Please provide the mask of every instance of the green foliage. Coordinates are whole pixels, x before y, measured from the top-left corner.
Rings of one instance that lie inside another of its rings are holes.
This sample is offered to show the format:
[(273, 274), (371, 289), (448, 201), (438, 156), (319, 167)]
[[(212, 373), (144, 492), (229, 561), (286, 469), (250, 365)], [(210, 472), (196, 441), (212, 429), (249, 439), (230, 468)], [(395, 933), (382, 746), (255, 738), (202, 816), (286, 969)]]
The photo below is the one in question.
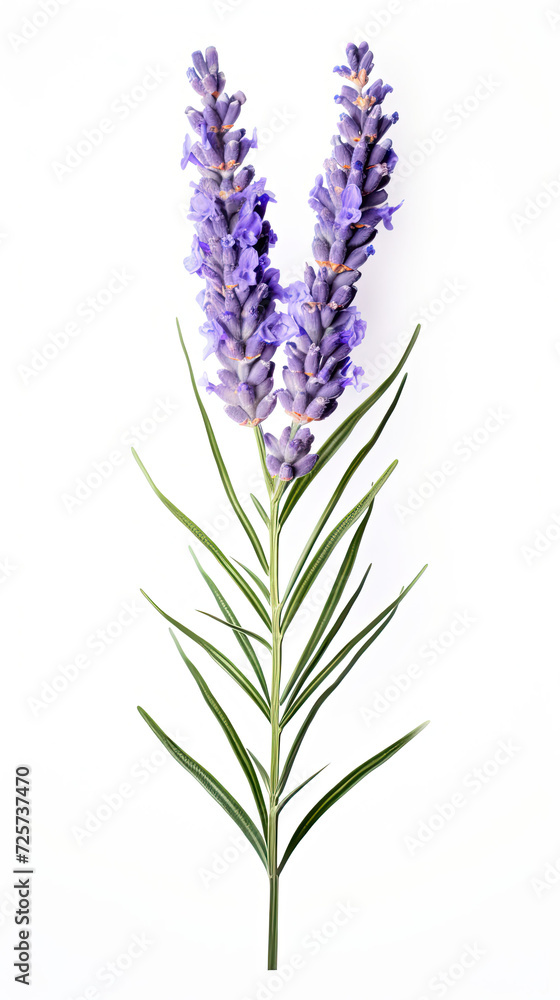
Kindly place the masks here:
[(252, 820), (237, 801), (220, 783), (214, 776), (179, 747), (155, 722), (142, 708), (138, 706), (139, 713), (174, 759), (198, 780), (202, 786), (222, 807), (225, 811), (243, 832), (267, 868), (267, 846), (262, 836)]
[(348, 791), (371, 772), (389, 759), (425, 728), (430, 723), (426, 721), (409, 733), (353, 770), (327, 792), (307, 814), (298, 826), (289, 842), (278, 869), (280, 873), (296, 847), (318, 819)]
[[(278, 877), (296, 847), (326, 811), (364, 777), (392, 757), (428, 724), (424, 723), (350, 772), (317, 801), (293, 832), (281, 862), (278, 858), (278, 817), (287, 804), (320, 773), (321, 769), (284, 794), (298, 751), (320, 709), (388, 625), (426, 567), (329, 659), (327, 653), (359, 601), (373, 564), (369, 564), (356, 585), (352, 580), (357, 559), (363, 548), (376, 497), (396, 467), (395, 460), (375, 481), (333, 528), (328, 522), (359, 467), (369, 458), (398, 403), (406, 381), (405, 373), (394, 397), (366, 444), (355, 454), (329, 498), (293, 566), (285, 592), (280, 596), (278, 570), (282, 527), (307, 490), (401, 372), (420, 331), (418, 326), (403, 356), (392, 373), (346, 417), (318, 451), (319, 457), (311, 473), (289, 484), (274, 481), (267, 470), (264, 441), (260, 426), (254, 430), (270, 511), (251, 493), (252, 519), (240, 503), (220, 453), (212, 427), (200, 397), (180, 328), (179, 333), (189, 370), (190, 380), (221, 481), (258, 562), (257, 569), (228, 555), (158, 489), (135, 452), (134, 457), (154, 492), (168, 509), (209, 551), (245, 601), (239, 614), (190, 548), (190, 552), (220, 614), (202, 610), (204, 617), (218, 623), (224, 636), (230, 638), (258, 683), (257, 688), (237, 662), (206, 639), (162, 610), (149, 598), (150, 603), (169, 622), (224, 670), (264, 715), (271, 728), (270, 768), (265, 767), (245, 742), (172, 631), (173, 641), (208, 707), (219, 724), (248, 783), (262, 832), (234, 796), (210, 773), (167, 736), (142, 708), (140, 714), (176, 761), (194, 776), (244, 833), (266, 868), (276, 906)], [(320, 614), (304, 643), (282, 691), (281, 686), (283, 639), (311, 589), (345, 535), (354, 529)], [(320, 688), (282, 762), (280, 758), (280, 736), (287, 725)], [(267, 631), (266, 638), (250, 627), (249, 615), (256, 615)], [(266, 557), (261, 536), (265, 538), (270, 553)], [(266, 657), (272, 660), (268, 682)], [(289, 554), (283, 549), (283, 564)]]

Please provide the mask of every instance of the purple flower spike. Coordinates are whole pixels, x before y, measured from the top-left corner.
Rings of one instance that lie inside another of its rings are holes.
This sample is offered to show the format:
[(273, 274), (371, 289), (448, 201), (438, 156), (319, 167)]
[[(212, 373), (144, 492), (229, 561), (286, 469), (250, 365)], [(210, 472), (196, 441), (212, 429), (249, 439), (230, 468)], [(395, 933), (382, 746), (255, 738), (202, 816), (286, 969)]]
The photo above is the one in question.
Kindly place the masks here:
[(391, 230), (393, 213), (401, 206), (388, 206), (386, 189), (397, 160), (390, 140), (383, 135), (398, 118), (397, 114), (383, 115), (381, 105), (391, 88), (379, 80), (369, 85), (368, 77), (373, 65), (373, 56), (366, 41), (357, 46), (350, 42), (346, 49), (347, 64), (334, 69), (346, 81), (335, 99), (342, 112), (338, 123), (339, 135), (333, 136), (331, 157), (325, 161), (325, 177), (319, 174), (310, 193), (310, 203), (318, 216), (312, 246), (317, 270), (306, 264), (305, 282), (297, 282), (285, 289), (284, 298), (300, 332), (285, 345), (289, 365), (283, 369), (285, 388), (278, 391), (278, 400), (293, 420), (302, 424), (324, 419), (333, 412), (344, 389), (351, 384), (358, 391), (366, 387), (363, 369), (351, 365), (350, 353), (364, 339), (366, 324), (352, 303), (363, 264), (374, 251), (370, 245), (380, 224)]
[(236, 127), (246, 97), (241, 90), (228, 97), (216, 49), (212, 46), (193, 54), (193, 67), (186, 73), (194, 91), (202, 100), (201, 110), (189, 106), (186, 112), (195, 136), (195, 142), (186, 136), (181, 167), (193, 164), (201, 175), (191, 197), (189, 218), (194, 222), (196, 231), (191, 252), (185, 259), (185, 269), (203, 278), (205, 286), (200, 303), (206, 315), (201, 331), (206, 340), (205, 358), (214, 352), (221, 366), (219, 386), (208, 383), (207, 389), (224, 401), (226, 413), (240, 425), (255, 426), (270, 415), (277, 401), (273, 388), (274, 354), (278, 344), (298, 335), (299, 329), (292, 317), (276, 311), (277, 303), (283, 300), (278, 271), (270, 266), (269, 251), (277, 239), (265, 217), (267, 205), (276, 199), (266, 188), (266, 178), (254, 181), (255, 169), (244, 161), (250, 150), (257, 145), (256, 130), (247, 138), (245, 129)]
[[(214, 353), (219, 363), (218, 382), (205, 387), (223, 401), (226, 414), (242, 426), (256, 426), (268, 417), (278, 403), (299, 427), (294, 437), (288, 427), (278, 440), (266, 434), (269, 472), (287, 482), (309, 472), (317, 457), (309, 453), (312, 438), (305, 425), (328, 418), (346, 388), (352, 385), (358, 392), (367, 387), (363, 369), (352, 363), (351, 353), (364, 340), (366, 325), (353, 303), (362, 268), (374, 251), (371, 245), (380, 226), (391, 231), (397, 206), (387, 202), (387, 188), (398, 159), (386, 131), (398, 121), (397, 113), (383, 114), (382, 104), (392, 88), (379, 79), (369, 83), (374, 58), (367, 42), (346, 46), (346, 64), (334, 69), (344, 80), (336, 99), (340, 116), (329, 156), (309, 195), (317, 220), (312, 241), (314, 263), (304, 265), (303, 279), (283, 288), (269, 255), (277, 239), (266, 216), (267, 205), (276, 201), (264, 178), (256, 180), (254, 167), (244, 161), (257, 142), (255, 129), (250, 139), (237, 123), (246, 100), (242, 90), (228, 96), (215, 47), (193, 54), (193, 67), (186, 74), (203, 107), (188, 107), (186, 112), (195, 136), (185, 138), (181, 166), (194, 165), (200, 175), (191, 198), (189, 216), (197, 229), (190, 253), (184, 258), (185, 269), (202, 278), (206, 286), (198, 300), (207, 317), (200, 330), (206, 341), (204, 359)], [(282, 371), (282, 387), (274, 389), (274, 353), (282, 343), (288, 360)], [(277, 309), (284, 302), (286, 313)]]

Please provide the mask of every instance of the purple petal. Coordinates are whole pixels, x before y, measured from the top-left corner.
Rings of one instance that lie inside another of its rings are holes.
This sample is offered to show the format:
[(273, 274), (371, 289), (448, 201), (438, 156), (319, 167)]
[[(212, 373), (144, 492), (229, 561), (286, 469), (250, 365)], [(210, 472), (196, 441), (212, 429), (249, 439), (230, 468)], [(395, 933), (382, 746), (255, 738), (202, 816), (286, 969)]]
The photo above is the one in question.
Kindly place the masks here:
[(272, 477), (276, 477), (280, 471), (281, 465), (281, 461), (276, 457), (270, 454), (266, 455), (266, 464), (269, 472)]
[(318, 453), (307, 455), (297, 461), (294, 466), (294, 471), (295, 475), (294, 478), (298, 478), (311, 472), (318, 458)]
[(245, 411), (240, 407), (240, 406), (228, 405), (224, 408), (227, 415), (237, 423), (243, 425), (247, 423), (249, 418)]
[(294, 477), (294, 471), (291, 465), (287, 463), (283, 463), (280, 468), (278, 473), (280, 481), (285, 481), (290, 482)]

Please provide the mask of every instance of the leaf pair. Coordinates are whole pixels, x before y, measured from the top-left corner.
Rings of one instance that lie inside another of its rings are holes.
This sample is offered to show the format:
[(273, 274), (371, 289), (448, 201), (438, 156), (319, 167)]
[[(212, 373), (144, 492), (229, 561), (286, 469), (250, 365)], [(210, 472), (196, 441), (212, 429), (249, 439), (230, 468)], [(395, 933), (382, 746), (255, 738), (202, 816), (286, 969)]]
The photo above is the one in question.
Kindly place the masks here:
[(163, 611), (142, 589), (142, 594), (163, 617), (200, 646), (228, 673), (260, 709), (268, 720), (270, 717), (269, 706), (254, 686), (243, 673), (227, 656), (205, 639)]
[(184, 662), (187, 666), (195, 680), (204, 699), (221, 726), (239, 763), (247, 778), (255, 801), (265, 836), (267, 832), (268, 822), (268, 815), (260, 785), (252, 762), (246, 750), (233, 725), (194, 664), (185, 653), (172, 630), (169, 630), (174, 642)]
[(278, 874), (282, 871), (287, 861), (300, 842), (322, 815), (356, 784), (391, 757), (424, 729), (428, 724), (428, 720), (391, 745), (362, 764), (347, 775), (325, 794), (307, 814), (298, 826), (289, 842), (278, 869)]
[(396, 467), (398, 461), (394, 461), (365, 495), (341, 520), (331, 531), (321, 545), (297, 583), (285, 610), (282, 620), (282, 634), (284, 634), (310, 588), (340, 540), (359, 518), (370, 508), (375, 497)]
[(212, 774), (180, 748), (157, 724), (142, 708), (138, 706), (139, 713), (172, 756), (188, 771), (192, 774), (213, 798), (217, 801), (245, 835), (261, 859), (265, 867), (268, 868), (267, 846), (264, 839), (251, 818), (237, 801)]
[[(359, 642), (387, 616), (398, 606), (422, 575), (427, 567), (425, 565), (405, 589), (396, 598), (366, 626), (342, 647), (339, 651), (315, 677), (298, 697), (298, 693), (303, 684), (318, 663), (326, 648), (338, 630), (338, 622), (326, 638), (320, 649), (298, 681), (287, 703), (282, 722), (283, 727), (313, 692), (334, 669), (340, 664), (355, 645)], [(369, 646), (373, 640), (369, 639), (359, 650), (352, 662), (356, 662)]]
[(252, 545), (260, 564), (264, 571), (268, 574), (268, 563), (259, 538), (249, 518), (240, 503), (233, 487), (215, 437), (211, 423), (201, 399), (196, 382), (193, 370), (178, 320), (176, 320), (180, 341), (188, 366), (192, 388), (199, 408), (217, 468), (226, 493), (231, 504)]
[[(280, 789), (284, 788), (304, 738), (321, 707), (348, 674), (362, 654), (373, 642), (389, 623), (396, 612), (396, 607), (362, 648), (353, 658), (337, 678), (316, 700), (300, 728), (288, 754), (282, 773), (280, 781)], [(295, 709), (294, 714), (300, 706), (299, 704)]]
[(406, 381), (406, 374), (401, 382), (393, 400), (371, 438), (356, 455), (350, 463), (326, 505), (301, 554), (292, 574), (286, 589), (284, 601), (291, 591), (316, 541), (352, 477), (379, 439), (398, 403)]
[[(326, 630), (339, 602), (352, 571), (364, 533), (372, 511), (373, 506), (372, 502), (354, 535), (348, 547), (331, 590), (311, 635), (298, 660), (281, 696), (280, 703), (283, 703), (303, 671), (317, 644)], [(372, 564), (370, 564), (351, 600), (346, 606), (343, 615), (339, 616), (335, 627), (338, 631), (362, 589)], [(323, 643), (322, 650), (326, 647)]]
[(318, 450), (318, 458), (312, 471), (308, 474), (298, 479), (292, 484), (284, 502), (280, 518), (281, 527), (283, 525), (301, 498), (303, 494), (319, 474), (324, 467), (347, 439), (362, 418), (389, 388), (403, 368), (415, 344), (420, 332), (420, 325), (417, 326), (399, 362), (395, 368), (379, 387), (372, 393), (357, 407), (352, 411), (327, 440)]
[(244, 578), (213, 540), (197, 525), (169, 500), (157, 487), (144, 466), (135, 450), (132, 448), (132, 453), (140, 468), (153, 490), (162, 502), (181, 523), (208, 549), (237, 585), (269, 630), (271, 629), (270, 617), (259, 599)]
[(268, 705), (270, 702), (270, 696), (261, 665), (250, 642), (250, 638), (254, 638), (271, 651), (271, 646), (266, 640), (252, 631), (242, 628), (232, 609), (222, 593), (212, 579), (206, 572), (197, 558), (193, 550), (189, 547), (190, 554), (213, 595), (219, 608), (226, 620), (221, 619), (206, 612), (200, 612), (233, 629), (235, 637), (246, 656), (258, 679)]

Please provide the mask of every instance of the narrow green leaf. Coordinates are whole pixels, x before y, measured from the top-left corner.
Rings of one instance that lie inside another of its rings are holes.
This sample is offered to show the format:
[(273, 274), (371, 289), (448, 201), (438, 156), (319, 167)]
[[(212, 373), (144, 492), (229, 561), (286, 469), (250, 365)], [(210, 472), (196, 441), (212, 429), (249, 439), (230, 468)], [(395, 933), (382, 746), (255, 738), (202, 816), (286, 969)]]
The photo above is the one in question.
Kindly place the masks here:
[(270, 524), (270, 520), (268, 515), (262, 505), (258, 499), (254, 494), (250, 493), (250, 496), (256, 509), (263, 521), (266, 527), (269, 528)]
[[(212, 593), (226, 621), (238, 627), (239, 622), (230, 606), (221, 592), (210, 576), (206, 572), (197, 558), (192, 548), (189, 546), (189, 551), (197, 567)], [(243, 632), (235, 631), (235, 637), (244, 652), (258, 679), (268, 704), (270, 704), (270, 697), (265, 677), (259, 660), (249, 640)]]
[(334, 491), (307, 542), (298, 560), (286, 589), (284, 602), (291, 591), (316, 541), (352, 477), (379, 439), (393, 412), (398, 402), (406, 381), (406, 374), (402, 380), (395, 396), (384, 416), (371, 438), (357, 454), (349, 465)]
[(283, 635), (313, 583), (334, 549), (343, 536), (370, 506), (374, 498), (397, 466), (396, 459), (385, 471), (364, 497), (352, 509), (332, 530), (323, 542), (296, 585), (283, 617), (282, 624), (282, 633)]
[(204, 615), (213, 619), (237, 632), (242, 633), (249, 637), (250, 637), (262, 644), (272, 653), (272, 647), (266, 640), (251, 630), (245, 629), (240, 626), (224, 620), (210, 613), (200, 609), (196, 609), (198, 613), (204, 614)]
[[(336, 680), (324, 693), (327, 698), (332, 693), (376, 639), (387, 626), (397, 612), (398, 604), (392, 610), (358, 650)], [(298, 709), (334, 669), (325, 667), (313, 682), (306, 688), (297, 701), (297, 708), (295, 700), (290, 718)]]
[(268, 773), (264, 767), (250, 749), (247, 748), (248, 752), (255, 764), (263, 781), (265, 788), (269, 793), (270, 790), (270, 782)]
[(325, 631), (337, 607), (352, 572), (363, 536), (373, 508), (373, 501), (356, 530), (349, 545), (332, 587), (316, 624), (287, 684), (281, 699), (282, 704), (301, 673)]
[(307, 488), (320, 472), (330, 459), (347, 439), (361, 419), (386, 391), (400, 373), (407, 360), (420, 332), (420, 324), (415, 330), (405, 350), (401, 359), (395, 368), (379, 387), (364, 400), (337, 428), (318, 451), (319, 457), (311, 473), (298, 479), (292, 484), (283, 507), (280, 518), (280, 522), (282, 526)]
[(263, 837), (253, 821), (237, 801), (214, 776), (185, 752), (170, 738), (163, 731), (155, 722), (142, 708), (138, 706), (139, 713), (171, 755), (190, 773), (194, 776), (205, 789), (221, 806), (242, 831), (261, 859), (265, 867), (268, 868), (267, 849)]
[(319, 800), (300, 823), (289, 842), (277, 872), (282, 871), (288, 859), (306, 834), (322, 815), (356, 784), (391, 757), (422, 731), (430, 723), (427, 721), (382, 751), (363, 763), (347, 775)]
[(282, 772), (280, 783), (280, 789), (284, 787), (304, 738), (311, 724), (324, 703), (347, 675), (360, 657), (389, 623), (396, 612), (396, 607), (388, 617), (352, 659), (336, 680), (323, 692), (314, 704), (305, 719), (291, 747)]
[[(363, 629), (347, 643), (335, 656), (315, 677), (300, 695), (296, 698), (297, 691), (294, 690), (287, 704), (282, 720), (282, 725), (285, 725), (307, 699), (323, 681), (339, 664), (351, 650), (359, 642), (389, 614), (398, 606), (425, 571), (425, 565), (407, 587), (402, 590), (397, 598), (392, 602)], [(361, 649), (359, 655), (363, 653), (370, 643), (366, 643)]]
[(228, 657), (206, 640), (163, 611), (145, 592), (140, 591), (152, 605), (169, 623), (173, 625), (203, 648), (242, 688), (261, 710), (268, 720), (270, 717), (269, 708), (258, 691), (248, 679)]
[[(289, 687), (294, 689), (291, 694), (290, 702), (295, 698), (308, 677), (313, 671), (322, 658), (326, 650), (339, 632), (341, 627), (360, 594), (364, 586), (373, 564), (369, 564), (358, 586), (343, 609), (317, 651), (308, 665), (298, 672), (297, 677), (295, 669), (289, 681)], [(282, 705), (289, 693), (288, 684), (280, 699)]]
[(234, 558), (233, 561), (237, 563), (249, 576), (258, 587), (269, 604), (270, 602), (270, 592), (267, 587), (259, 577), (247, 566)]
[(249, 518), (237, 497), (218, 446), (211, 423), (199, 393), (191, 363), (182, 334), (178, 319), (176, 319), (177, 327), (181, 344), (188, 366), (192, 388), (200, 411), (210, 445), (223, 486), (230, 502), (251, 543), (259, 561), (265, 572), (268, 572), (268, 564), (263, 548), (256, 532)]
[(270, 619), (265, 609), (246, 581), (221, 550), (198, 526), (181, 511), (160, 491), (151, 478), (136, 452), (133, 448), (132, 453), (148, 482), (158, 497), (177, 519), (192, 532), (213, 555), (239, 587), (269, 630), (271, 626)]
[(256, 804), (265, 837), (267, 836), (268, 824), (268, 816), (260, 784), (256, 772), (244, 746), (229, 718), (212, 693), (210, 689), (194, 664), (185, 653), (171, 628), (170, 633), (177, 648), (182, 658), (195, 680), (205, 701), (221, 726), (240, 765), (247, 778)]
[(329, 765), (325, 765), (307, 779), (306, 779), (299, 785), (282, 799), (278, 805), (277, 814), (279, 814), (284, 807), (296, 794), (319, 774)]

